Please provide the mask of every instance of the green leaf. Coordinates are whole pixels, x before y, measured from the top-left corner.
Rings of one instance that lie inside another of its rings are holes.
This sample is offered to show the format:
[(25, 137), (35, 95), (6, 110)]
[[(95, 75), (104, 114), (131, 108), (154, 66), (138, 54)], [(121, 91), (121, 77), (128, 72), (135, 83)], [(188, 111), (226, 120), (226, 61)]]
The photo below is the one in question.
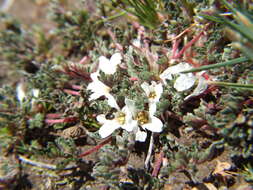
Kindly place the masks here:
[(224, 62), (210, 65), (208, 65), (203, 66), (196, 68), (195, 68), (181, 72), (182, 73), (198, 72), (200, 71), (213, 69), (216, 68), (227, 66), (231, 66), (236, 64), (244, 62), (249, 61), (249, 59), (245, 57), (242, 57), (234, 59)]
[(224, 22), (218, 15), (214, 16), (205, 14), (199, 14), (199, 16), (200, 16), (208, 20), (209, 20), (219, 23), (224, 23)]
[(209, 81), (208, 84), (219, 86), (229, 87), (236, 88), (244, 89), (253, 90), (253, 84), (240, 84), (236, 83), (222, 82), (213, 81)]

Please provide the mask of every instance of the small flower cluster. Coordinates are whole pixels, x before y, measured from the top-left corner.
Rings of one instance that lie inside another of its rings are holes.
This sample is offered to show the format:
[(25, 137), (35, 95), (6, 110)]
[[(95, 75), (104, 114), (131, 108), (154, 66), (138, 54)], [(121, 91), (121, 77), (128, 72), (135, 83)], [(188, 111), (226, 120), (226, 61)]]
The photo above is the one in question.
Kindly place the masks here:
[(165, 84), (166, 84), (166, 80), (171, 80), (173, 79), (173, 75), (178, 75), (178, 76), (175, 81), (173, 87), (179, 92), (185, 91), (188, 90), (193, 87), (196, 81), (198, 81), (197, 87), (194, 90), (191, 94), (184, 98), (186, 100), (192, 97), (197, 96), (201, 94), (206, 90), (208, 86), (207, 81), (203, 76), (204, 73), (202, 72), (196, 74), (190, 73), (185, 74), (181, 73), (181, 72), (192, 69), (194, 68), (189, 64), (185, 62), (182, 62), (178, 64), (167, 68), (160, 76), (160, 77)]
[(193, 68), (187, 63), (180, 63), (174, 66), (168, 67), (160, 76), (162, 82), (151, 81), (151, 85), (146, 82), (142, 82), (141, 86), (148, 100), (148, 111), (141, 111), (136, 108), (134, 101), (127, 98), (124, 99), (125, 106), (121, 108), (120, 107), (114, 97), (110, 94), (111, 88), (99, 80), (100, 72), (102, 72), (107, 75), (113, 75), (116, 71), (119, 64), (121, 64), (122, 58), (121, 53), (114, 53), (109, 60), (106, 57), (102, 56), (99, 59), (99, 65), (97, 71), (91, 74), (92, 82), (88, 85), (87, 89), (91, 91), (92, 93), (89, 98), (89, 101), (98, 99), (99, 97), (104, 96), (106, 97), (109, 106), (116, 109), (116, 111), (111, 118), (107, 118), (105, 114), (97, 115), (97, 121), (102, 125), (99, 130), (99, 135), (103, 138), (107, 137), (113, 133), (117, 129), (121, 128), (129, 132), (134, 132), (136, 141), (145, 142), (147, 135), (147, 131), (156, 132), (158, 133), (162, 131), (163, 125), (162, 121), (158, 117), (154, 116), (157, 109), (157, 105), (163, 92), (163, 84), (166, 85), (166, 80), (172, 80), (174, 75), (178, 76), (174, 84), (174, 88), (178, 91), (184, 91), (190, 89), (195, 83), (198, 79), (198, 84), (196, 88), (191, 95), (187, 96), (186, 99), (187, 99), (193, 96), (196, 96), (204, 92), (207, 88), (207, 84), (201, 74), (181, 74), (182, 71)]

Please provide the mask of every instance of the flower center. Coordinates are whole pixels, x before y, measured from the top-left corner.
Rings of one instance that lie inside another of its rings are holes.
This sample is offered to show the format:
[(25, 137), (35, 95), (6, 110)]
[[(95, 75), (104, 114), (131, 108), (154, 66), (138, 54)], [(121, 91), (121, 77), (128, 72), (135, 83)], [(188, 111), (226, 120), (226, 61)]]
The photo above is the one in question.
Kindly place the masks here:
[(139, 122), (138, 123), (141, 125), (145, 124), (149, 122), (149, 116), (147, 112), (143, 111), (142, 111), (138, 113), (137, 114), (135, 119)]
[(156, 95), (157, 94), (153, 91), (149, 93), (148, 98), (151, 99), (155, 99)]
[(116, 118), (116, 120), (117, 120), (119, 124), (123, 125), (125, 122), (125, 113), (121, 112), (119, 112)]

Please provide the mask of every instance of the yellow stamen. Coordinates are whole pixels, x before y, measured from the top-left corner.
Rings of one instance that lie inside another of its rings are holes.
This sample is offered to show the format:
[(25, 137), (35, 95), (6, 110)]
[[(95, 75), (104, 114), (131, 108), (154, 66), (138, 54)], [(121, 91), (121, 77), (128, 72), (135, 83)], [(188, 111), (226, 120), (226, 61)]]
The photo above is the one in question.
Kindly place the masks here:
[(147, 112), (143, 111), (142, 111), (138, 113), (137, 112), (136, 119), (140, 125), (141, 125), (145, 124), (149, 122), (149, 116)]
[(117, 120), (119, 124), (123, 125), (125, 122), (125, 114), (123, 112), (119, 112), (116, 118), (116, 120)]
[(152, 93), (151, 91), (149, 95), (148, 98), (153, 99), (156, 97), (156, 93), (153, 91)]

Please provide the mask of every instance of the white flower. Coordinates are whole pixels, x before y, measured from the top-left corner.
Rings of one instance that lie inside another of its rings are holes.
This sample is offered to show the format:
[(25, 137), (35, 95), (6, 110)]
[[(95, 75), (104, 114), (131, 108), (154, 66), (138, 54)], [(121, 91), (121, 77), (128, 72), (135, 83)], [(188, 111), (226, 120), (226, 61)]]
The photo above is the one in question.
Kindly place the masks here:
[(141, 41), (138, 37), (136, 40), (135, 38), (132, 42), (133, 45), (138, 48), (141, 48)]
[(182, 74), (180, 72), (194, 68), (191, 65), (185, 62), (183, 62), (178, 64), (167, 68), (160, 76), (160, 77), (166, 85), (166, 79), (168, 80), (172, 80), (173, 78), (172, 76), (177, 74), (178, 75), (179, 75), (175, 81), (174, 86), (174, 88), (178, 91), (184, 91), (189, 89), (195, 84), (196, 78), (192, 73)]
[(117, 68), (117, 65), (121, 63), (122, 57), (120, 53), (116, 53), (111, 56), (110, 60), (105, 57), (106, 56), (101, 56), (99, 59), (99, 70), (102, 70), (105, 74), (109, 74), (110, 75), (115, 73)]
[(135, 141), (144, 142), (145, 142), (146, 138), (147, 138), (147, 134), (146, 131), (141, 131), (139, 127), (138, 127), (136, 128), (135, 129)]
[(33, 97), (38, 98), (39, 96), (40, 90), (38, 89), (32, 89), (32, 93)]
[(148, 98), (149, 102), (149, 112), (153, 114), (155, 113), (156, 109), (156, 104), (159, 100), (163, 91), (163, 88), (161, 83), (158, 84), (154, 81), (152, 81), (150, 86), (147, 82), (142, 83), (141, 86), (145, 93)]
[(186, 100), (192, 97), (197, 96), (201, 94), (208, 88), (208, 84), (206, 79), (204, 77), (200, 76), (198, 78), (198, 82), (197, 86), (191, 94), (184, 98), (184, 100)]
[(33, 89), (29, 92), (27, 92), (26, 84), (24, 82), (20, 82), (17, 86), (16, 88), (17, 98), (21, 105), (24, 103), (30, 93), (32, 97), (31, 100), (31, 106), (34, 107), (35, 103), (39, 96), (40, 90), (38, 89), (33, 88), (35, 89)]
[(180, 72), (194, 68), (191, 65), (185, 62), (183, 62), (174, 66), (168, 67), (160, 76), (160, 77), (166, 85), (166, 80), (171, 80), (173, 79), (172, 76), (177, 74), (178, 76), (175, 81), (173, 87), (179, 92), (187, 90), (194, 86), (195, 82), (198, 81), (198, 85), (197, 86), (191, 95), (188, 96), (184, 99), (188, 99), (191, 97), (196, 96), (202, 93), (206, 90), (208, 86), (205, 79), (201, 75), (204, 73), (202, 72), (198, 73), (195, 75), (192, 73), (187, 73), (185, 74)]
[(127, 102), (128, 108), (131, 113), (131, 114), (136, 121), (137, 121), (137, 125), (134, 127), (133, 131), (135, 134), (135, 140), (138, 141), (143, 142), (146, 140), (147, 134), (146, 130), (148, 130), (152, 132), (156, 132), (158, 133), (162, 131), (163, 124), (160, 119), (154, 116), (154, 112), (155, 114), (156, 110), (149, 109), (149, 112), (143, 111), (139, 111), (136, 109), (134, 101), (130, 100), (127, 100)]
[(132, 110), (131, 112), (132, 106), (133, 104), (131, 100), (126, 99), (125, 102), (126, 105), (120, 110), (120, 109), (114, 114), (114, 118), (110, 120), (111, 119), (106, 119), (106, 115), (102, 114), (97, 116), (97, 120), (102, 124), (101, 128), (99, 129), (99, 133), (102, 138), (104, 138), (112, 134), (116, 129), (121, 128), (126, 130), (129, 132), (133, 131), (133, 129), (137, 127), (137, 121), (133, 119)]
[(158, 84), (154, 81), (152, 81), (150, 86), (147, 82), (142, 83), (141, 86), (148, 98), (149, 102), (156, 103), (158, 102), (160, 98), (163, 91), (163, 88), (161, 83)]
[(149, 112), (148, 113), (143, 111), (142, 111), (138, 113), (137, 114), (137, 119), (138, 121), (140, 126), (144, 129), (148, 129), (150, 131), (154, 132), (158, 132), (158, 133), (162, 131), (163, 124), (160, 119), (154, 116), (153, 113)]
[[(162, 131), (163, 124), (161, 120), (153, 115), (154, 113), (142, 111), (139, 112), (135, 114), (135, 118), (138, 122), (139, 126), (141, 126), (141, 128), (136, 128), (134, 129), (136, 141), (144, 142), (146, 140), (147, 134), (146, 130), (148, 130), (152, 132), (156, 132), (158, 133)], [(154, 112), (157, 110), (153, 110)]]
[(112, 89), (103, 83), (98, 79), (99, 71), (98, 71), (91, 74), (91, 77), (93, 81), (87, 86), (87, 90), (91, 90), (92, 92), (92, 93), (89, 98), (89, 101), (97, 99), (102, 96), (105, 96), (108, 100), (108, 104), (112, 107), (113, 107), (117, 109), (119, 108), (116, 102), (116, 101), (113, 96), (108, 92)]
[(21, 104), (22, 104), (27, 96), (25, 89), (25, 84), (22, 82), (20, 82), (17, 86), (16, 88), (17, 98), (20, 103)]
[(32, 89), (32, 97), (33, 95), (31, 102), (32, 107), (34, 107), (37, 99), (38, 99), (40, 92), (40, 90), (38, 89)]

